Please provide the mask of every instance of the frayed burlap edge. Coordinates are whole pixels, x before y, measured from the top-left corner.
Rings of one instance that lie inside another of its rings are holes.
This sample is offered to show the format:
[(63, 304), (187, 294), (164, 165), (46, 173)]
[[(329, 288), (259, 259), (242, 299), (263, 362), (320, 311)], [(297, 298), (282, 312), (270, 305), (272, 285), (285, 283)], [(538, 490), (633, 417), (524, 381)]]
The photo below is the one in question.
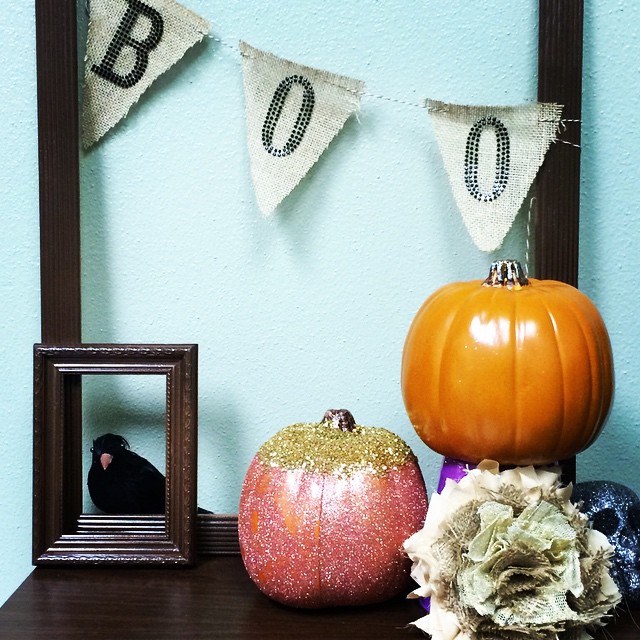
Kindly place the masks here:
[[(455, 512), (448, 521), (446, 531), (431, 548), (440, 570), (440, 577), (435, 594), (442, 607), (454, 613), (458, 619), (461, 630), (474, 640), (573, 640), (583, 637), (583, 632), (604, 625), (612, 607), (611, 602), (600, 599), (602, 571), (610, 566), (609, 558), (602, 549), (590, 554), (588, 542), (588, 524), (579, 512), (568, 514), (564, 510), (565, 501), (557, 497), (554, 489), (544, 490), (541, 499), (547, 501), (565, 514), (576, 533), (576, 543), (580, 556), (580, 571), (584, 590), (580, 598), (568, 593), (567, 598), (568, 605), (577, 615), (577, 620), (565, 620), (552, 624), (501, 626), (487, 617), (479, 615), (474, 609), (463, 605), (459, 596), (457, 577), (461, 571), (474, 563), (467, 556), (469, 544), (480, 530), (480, 519), (478, 509), (485, 500), (477, 500), (469, 502)], [(513, 508), (515, 518), (528, 506), (524, 494), (514, 485), (503, 485), (501, 491), (489, 498)], [(547, 571), (546, 560), (541, 557), (538, 565), (535, 561), (535, 554), (530, 554), (529, 566), (522, 573)], [(502, 597), (517, 596), (517, 592), (528, 587), (520, 585), (513, 588), (513, 592), (503, 591)], [(525, 549), (514, 549), (514, 554), (522, 554)]]

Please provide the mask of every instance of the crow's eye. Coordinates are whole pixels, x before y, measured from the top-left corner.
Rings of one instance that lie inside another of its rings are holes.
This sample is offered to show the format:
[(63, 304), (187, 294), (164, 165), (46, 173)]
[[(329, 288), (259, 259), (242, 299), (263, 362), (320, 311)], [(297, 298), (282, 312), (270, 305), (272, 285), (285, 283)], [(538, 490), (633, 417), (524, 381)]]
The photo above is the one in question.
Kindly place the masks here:
[(94, 451), (94, 447), (91, 447), (90, 450), (91, 453), (95, 452)]

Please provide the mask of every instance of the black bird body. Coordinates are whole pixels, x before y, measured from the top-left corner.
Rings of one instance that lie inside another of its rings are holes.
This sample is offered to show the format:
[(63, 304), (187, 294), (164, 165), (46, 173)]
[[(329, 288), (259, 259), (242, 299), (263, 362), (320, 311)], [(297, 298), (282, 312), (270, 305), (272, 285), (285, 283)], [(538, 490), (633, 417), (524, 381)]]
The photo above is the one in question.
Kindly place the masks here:
[(124, 437), (109, 433), (94, 439), (92, 450), (92, 463), (88, 473), (87, 483), (90, 496), (96, 507), (108, 514), (160, 514), (165, 512), (165, 477), (156, 467), (143, 457), (130, 450), (128, 442)]

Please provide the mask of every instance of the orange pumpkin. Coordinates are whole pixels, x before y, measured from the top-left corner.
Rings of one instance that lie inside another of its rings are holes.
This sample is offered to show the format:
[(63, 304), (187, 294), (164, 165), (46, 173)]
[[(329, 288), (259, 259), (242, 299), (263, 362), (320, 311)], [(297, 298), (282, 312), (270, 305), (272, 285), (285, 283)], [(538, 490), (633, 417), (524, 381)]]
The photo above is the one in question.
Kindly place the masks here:
[(493, 263), (488, 279), (450, 284), (441, 288), (426, 300), (414, 319), (407, 336), (403, 352), (401, 382), (406, 410), (419, 436), (432, 449), (447, 456), (471, 462), (492, 459), (504, 464), (545, 464), (569, 458), (590, 445), (600, 433), (610, 408), (613, 392), (613, 363), (609, 337), (602, 318), (589, 298), (572, 286), (558, 281), (527, 279), (516, 260)]
[(427, 508), (427, 497), (423, 478), (416, 459), (408, 445), (386, 428), (357, 426), (350, 413), (344, 410), (328, 411), (321, 423), (295, 424), (281, 430), (262, 446), (252, 461), (245, 478), (240, 499), (238, 523), (241, 552), (247, 571), (260, 590), (276, 601), (292, 606), (310, 608), (377, 603), (409, 590), (411, 562), (402, 551), (403, 541), (423, 525)]

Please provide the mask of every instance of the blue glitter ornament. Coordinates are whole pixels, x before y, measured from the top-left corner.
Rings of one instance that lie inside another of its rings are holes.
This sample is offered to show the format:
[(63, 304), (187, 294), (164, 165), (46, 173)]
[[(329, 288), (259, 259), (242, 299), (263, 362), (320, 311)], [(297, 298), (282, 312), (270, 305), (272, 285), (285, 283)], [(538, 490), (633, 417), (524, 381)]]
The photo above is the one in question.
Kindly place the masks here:
[(640, 609), (640, 499), (634, 491), (624, 485), (609, 481), (589, 481), (576, 484), (572, 497), (574, 503), (582, 503), (581, 510), (593, 524), (593, 528), (604, 534), (614, 549), (610, 573), (630, 610)]

